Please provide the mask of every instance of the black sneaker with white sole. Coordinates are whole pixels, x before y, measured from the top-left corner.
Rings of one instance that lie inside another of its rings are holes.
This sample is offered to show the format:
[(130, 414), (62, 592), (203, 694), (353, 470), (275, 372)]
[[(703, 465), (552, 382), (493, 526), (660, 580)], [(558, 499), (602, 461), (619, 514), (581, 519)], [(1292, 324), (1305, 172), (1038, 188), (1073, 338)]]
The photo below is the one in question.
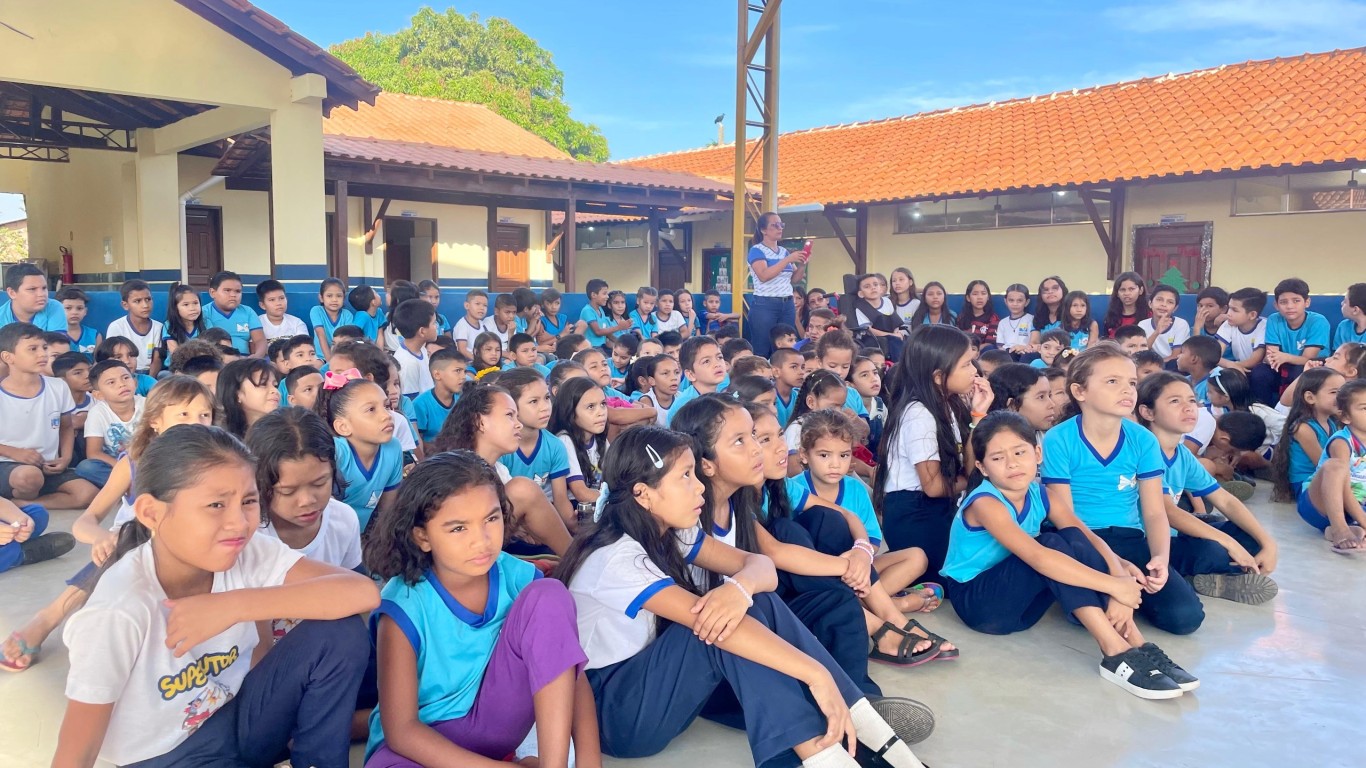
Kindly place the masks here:
[(1152, 659), (1159, 670), (1177, 683), (1182, 690), (1188, 692), (1194, 690), (1200, 686), (1200, 680), (1170, 659), (1165, 652), (1152, 642), (1148, 642), (1137, 649), (1144, 652)]
[(32, 538), (20, 544), (22, 565), (27, 565), (54, 559), (67, 553), (74, 548), (75, 540), (71, 534), (63, 532), (45, 534)]
[(1177, 698), (1185, 693), (1178, 684), (1159, 669), (1155, 661), (1143, 649), (1133, 648), (1120, 654), (1103, 657), (1100, 666), (1100, 673), (1103, 679), (1113, 683), (1137, 697), (1153, 700)]
[(1206, 596), (1257, 606), (1274, 598), (1278, 592), (1278, 585), (1271, 577), (1258, 573), (1247, 572), (1243, 573), (1200, 574), (1190, 577), (1191, 585), (1197, 593)]

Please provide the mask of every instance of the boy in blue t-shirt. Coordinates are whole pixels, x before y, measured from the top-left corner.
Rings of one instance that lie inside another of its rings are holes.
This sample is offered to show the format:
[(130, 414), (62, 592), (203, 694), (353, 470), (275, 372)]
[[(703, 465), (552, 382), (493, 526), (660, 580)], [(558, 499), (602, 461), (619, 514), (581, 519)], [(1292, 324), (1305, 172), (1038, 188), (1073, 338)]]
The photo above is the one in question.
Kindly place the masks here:
[(433, 442), (441, 430), (446, 418), (458, 399), (466, 379), (465, 367), (470, 360), (454, 349), (445, 348), (430, 353), (429, 368), (434, 385), (432, 389), (422, 392), (412, 401), (417, 427), (424, 442)]
[(1265, 364), (1274, 374), (1282, 389), (1297, 378), (1308, 361), (1315, 359), (1331, 345), (1331, 327), (1323, 315), (1309, 310), (1310, 303), (1309, 286), (1305, 281), (1297, 278), (1288, 278), (1275, 285), (1274, 296), (1277, 312), (1268, 318), (1265, 341), (1266, 347)]
[(592, 347), (604, 347), (615, 333), (628, 329), (631, 325), (629, 319), (616, 322), (610, 321), (604, 310), (608, 300), (609, 286), (605, 280), (595, 278), (589, 280), (586, 286), (588, 305), (581, 311), (575, 332), (583, 334)]
[(648, 339), (654, 336), (657, 329), (658, 321), (654, 314), (658, 293), (655, 288), (648, 286), (639, 287), (636, 297), (636, 307), (628, 316), (631, 321), (631, 331), (636, 334), (642, 339)]
[(1341, 306), (1342, 314), (1344, 318), (1336, 327), (1332, 342), (1332, 350), (1335, 351), (1345, 343), (1355, 343), (1366, 344), (1366, 283), (1355, 283), (1350, 286), (1344, 296)]
[(379, 329), (383, 321), (380, 310), (380, 300), (376, 291), (370, 286), (362, 285), (352, 289), (348, 296), (348, 302), (353, 312), (352, 322), (360, 328), (366, 339), (374, 343), (378, 343), (379, 335)]
[(16, 264), (4, 270), (4, 287), (10, 301), (0, 306), (0, 326), (18, 322), (31, 323), (43, 331), (64, 331), (68, 324), (66, 314), (60, 301), (48, 297), (48, 285), (46, 275), (33, 264)]
[(516, 367), (529, 367), (536, 370), (544, 376), (549, 376), (550, 370), (547, 366), (540, 364), (535, 340), (528, 333), (518, 332), (511, 336), (508, 343), (508, 359), (502, 367), (504, 371)]
[(266, 342), (263, 329), (257, 314), (243, 306), (241, 302), (243, 283), (235, 272), (223, 271), (214, 275), (209, 281), (211, 302), (203, 313), (203, 318), (207, 327), (223, 329), (231, 338), (232, 344), (242, 355), (261, 358), (266, 356)]
[(97, 329), (82, 324), (88, 313), (88, 296), (82, 289), (68, 285), (56, 293), (56, 300), (61, 303), (66, 317), (65, 333), (72, 345), (72, 350), (84, 354), (88, 361), (92, 361), (95, 350), (102, 338)]

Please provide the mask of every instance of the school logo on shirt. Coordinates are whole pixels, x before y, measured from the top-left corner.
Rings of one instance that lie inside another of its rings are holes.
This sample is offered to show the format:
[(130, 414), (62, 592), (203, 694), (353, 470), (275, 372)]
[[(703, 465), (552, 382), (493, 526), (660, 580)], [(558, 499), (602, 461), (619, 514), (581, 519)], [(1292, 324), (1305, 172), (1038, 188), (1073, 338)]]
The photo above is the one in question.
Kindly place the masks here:
[(163, 699), (169, 701), (182, 693), (208, 685), (211, 677), (218, 675), (230, 667), (239, 658), (239, 649), (235, 644), (229, 651), (208, 653), (190, 663), (177, 673), (160, 678), (157, 685)]
[(1122, 476), (1119, 478), (1117, 490), (1119, 491), (1123, 491), (1129, 488), (1137, 488), (1137, 483), (1136, 476)]
[(380, 498), (381, 493), (377, 492), (372, 492), (369, 498), (366, 506), (371, 509), (376, 508)]
[(533, 474), (533, 480), (536, 485), (540, 486), (544, 486), (549, 476), (548, 474)]
[(250, 327), (248, 323), (236, 323), (236, 329), (238, 333), (249, 333)]

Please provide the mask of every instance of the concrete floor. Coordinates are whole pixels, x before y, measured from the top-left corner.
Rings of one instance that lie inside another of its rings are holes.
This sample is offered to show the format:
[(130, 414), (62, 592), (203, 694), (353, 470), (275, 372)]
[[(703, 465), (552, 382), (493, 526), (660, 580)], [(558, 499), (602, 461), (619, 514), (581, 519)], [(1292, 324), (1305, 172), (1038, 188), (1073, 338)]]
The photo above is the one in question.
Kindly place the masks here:
[[(875, 664), (874, 675), (888, 694), (915, 697), (934, 707), (938, 730), (916, 753), (935, 768), (1155, 766), (1361, 766), (1366, 762), (1356, 726), (1366, 673), (1366, 603), (1357, 602), (1366, 584), (1366, 558), (1337, 556), (1288, 506), (1269, 503), (1267, 483), (1262, 483), (1251, 506), (1281, 543), (1280, 594), (1270, 605), (1254, 607), (1207, 599), (1205, 625), (1194, 636), (1176, 637), (1152, 630), (1149, 636), (1204, 681), (1199, 691), (1169, 702), (1144, 702), (1101, 680), (1096, 672), (1099, 652), (1084, 631), (1064, 623), (1057, 608), (1030, 632), (1002, 638), (971, 633), (947, 607), (928, 617), (927, 625), (959, 643), (963, 658), (902, 671)], [(45, 646), (42, 662), (23, 674), (0, 674), (0, 767), (27, 768), (49, 765), (61, 719), (67, 658), (58, 632)], [(647, 760), (608, 762), (616, 768), (728, 767), (752, 765), (741, 733), (699, 721), (663, 754)], [(82, 547), (62, 559), (0, 575), (0, 629), (6, 633), (57, 594), (87, 553)], [(75, 513), (56, 513), (53, 528), (68, 529)]]

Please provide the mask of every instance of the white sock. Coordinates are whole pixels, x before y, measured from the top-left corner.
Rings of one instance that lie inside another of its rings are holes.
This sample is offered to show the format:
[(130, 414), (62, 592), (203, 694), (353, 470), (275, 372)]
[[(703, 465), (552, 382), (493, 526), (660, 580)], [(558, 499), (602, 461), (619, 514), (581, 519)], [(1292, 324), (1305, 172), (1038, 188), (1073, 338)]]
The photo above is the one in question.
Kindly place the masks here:
[(802, 765), (806, 768), (858, 768), (859, 764), (849, 754), (842, 744), (836, 744), (826, 748), (802, 761)]
[[(894, 730), (874, 709), (868, 699), (864, 698), (850, 706), (851, 717), (859, 741), (874, 751), (879, 750), (889, 741), (896, 737)], [(883, 755), (883, 759), (894, 768), (923, 768), (923, 764), (918, 760), (905, 742), (898, 739)]]

